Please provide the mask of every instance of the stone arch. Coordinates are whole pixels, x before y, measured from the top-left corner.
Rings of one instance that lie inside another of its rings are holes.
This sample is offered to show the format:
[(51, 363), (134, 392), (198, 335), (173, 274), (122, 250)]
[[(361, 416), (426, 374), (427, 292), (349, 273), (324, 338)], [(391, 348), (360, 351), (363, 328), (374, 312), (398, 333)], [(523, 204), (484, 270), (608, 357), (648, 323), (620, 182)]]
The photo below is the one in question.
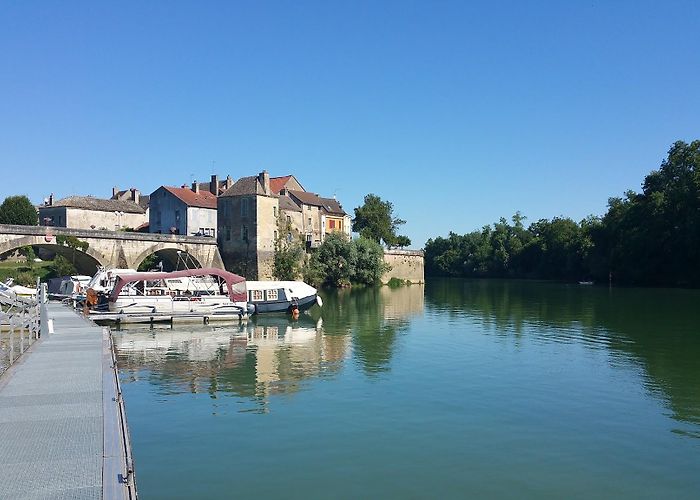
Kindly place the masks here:
[(180, 270), (183, 267), (181, 263), (183, 259), (189, 268), (203, 267), (209, 263), (199, 261), (201, 260), (185, 245), (178, 245), (174, 243), (159, 243), (150, 247), (146, 250), (140, 253), (132, 262), (132, 267), (136, 270), (146, 258), (154, 254), (158, 255), (163, 261), (165, 270), (172, 270), (177, 268), (179, 263)]
[(45, 238), (41, 237), (28, 235), (16, 238), (4, 243), (0, 243), (0, 256), (17, 250), (22, 247), (29, 246), (43, 248), (51, 251), (66, 258), (75, 264), (78, 274), (94, 275), (98, 266), (104, 266), (108, 264), (108, 259), (103, 255), (90, 246), (84, 251), (56, 244), (55, 242), (47, 242)]

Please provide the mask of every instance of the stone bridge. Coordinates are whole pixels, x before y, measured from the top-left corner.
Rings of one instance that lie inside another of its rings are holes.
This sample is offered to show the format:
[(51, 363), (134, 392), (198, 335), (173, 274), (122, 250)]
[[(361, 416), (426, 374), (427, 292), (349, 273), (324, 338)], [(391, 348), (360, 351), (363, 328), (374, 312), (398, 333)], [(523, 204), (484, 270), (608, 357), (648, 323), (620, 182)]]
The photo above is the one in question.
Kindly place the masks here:
[[(215, 238), (174, 235), (98, 230), (73, 229), (48, 226), (24, 226), (0, 224), (0, 258), (24, 246), (39, 247), (63, 256), (72, 261), (80, 273), (92, 275), (98, 266), (136, 269), (146, 258), (154, 254), (174, 268), (180, 259), (185, 259), (189, 267), (212, 267), (225, 269)], [(89, 245), (85, 251), (68, 247), (57, 242), (57, 236), (72, 236)]]

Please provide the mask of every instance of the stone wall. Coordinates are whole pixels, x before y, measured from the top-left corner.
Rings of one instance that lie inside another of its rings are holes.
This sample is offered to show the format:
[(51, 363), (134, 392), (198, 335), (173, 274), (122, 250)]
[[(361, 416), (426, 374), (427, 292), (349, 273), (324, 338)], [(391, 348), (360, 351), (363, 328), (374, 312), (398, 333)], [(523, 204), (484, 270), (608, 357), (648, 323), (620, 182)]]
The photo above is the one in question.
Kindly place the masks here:
[(384, 261), (391, 266), (391, 270), (386, 273), (382, 276), (382, 283), (388, 283), (391, 278), (396, 278), (409, 281), (412, 283), (425, 283), (424, 270), (424, 254), (422, 251), (406, 250), (385, 250), (384, 255)]

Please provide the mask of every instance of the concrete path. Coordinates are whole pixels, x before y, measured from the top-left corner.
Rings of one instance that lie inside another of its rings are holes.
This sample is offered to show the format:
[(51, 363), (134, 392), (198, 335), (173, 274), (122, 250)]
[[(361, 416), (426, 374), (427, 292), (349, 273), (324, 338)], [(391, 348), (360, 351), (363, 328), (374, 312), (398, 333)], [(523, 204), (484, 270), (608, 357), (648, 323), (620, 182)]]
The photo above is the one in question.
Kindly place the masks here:
[(118, 386), (113, 368), (109, 332), (91, 323), (72, 310), (60, 304), (48, 304), (48, 317), (53, 320), (53, 333), (38, 340), (0, 379), (0, 499), (75, 499), (128, 498), (136, 492), (125, 486), (128, 434), (120, 414)]

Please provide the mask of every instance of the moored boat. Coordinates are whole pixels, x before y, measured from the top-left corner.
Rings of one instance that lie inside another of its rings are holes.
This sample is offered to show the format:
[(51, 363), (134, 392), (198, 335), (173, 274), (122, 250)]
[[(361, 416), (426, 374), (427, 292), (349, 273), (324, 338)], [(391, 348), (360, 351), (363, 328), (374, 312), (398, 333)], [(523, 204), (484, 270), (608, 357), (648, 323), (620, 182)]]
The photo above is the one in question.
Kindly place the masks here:
[[(136, 322), (171, 321), (175, 319), (202, 319), (206, 321), (240, 319), (248, 314), (246, 283), (243, 277), (215, 268), (205, 268), (168, 272), (136, 272), (117, 274), (114, 285), (107, 299), (107, 311), (91, 310), (91, 318), (96, 319), (114, 320), (120, 322)], [(96, 293), (88, 293), (88, 305), (94, 307), (98, 305), (99, 299)]]
[(254, 313), (287, 312), (291, 312), (295, 307), (301, 311), (310, 308), (315, 304), (322, 305), (322, 300), (317, 294), (317, 290), (313, 287), (301, 281), (247, 281), (248, 302), (254, 309)]

